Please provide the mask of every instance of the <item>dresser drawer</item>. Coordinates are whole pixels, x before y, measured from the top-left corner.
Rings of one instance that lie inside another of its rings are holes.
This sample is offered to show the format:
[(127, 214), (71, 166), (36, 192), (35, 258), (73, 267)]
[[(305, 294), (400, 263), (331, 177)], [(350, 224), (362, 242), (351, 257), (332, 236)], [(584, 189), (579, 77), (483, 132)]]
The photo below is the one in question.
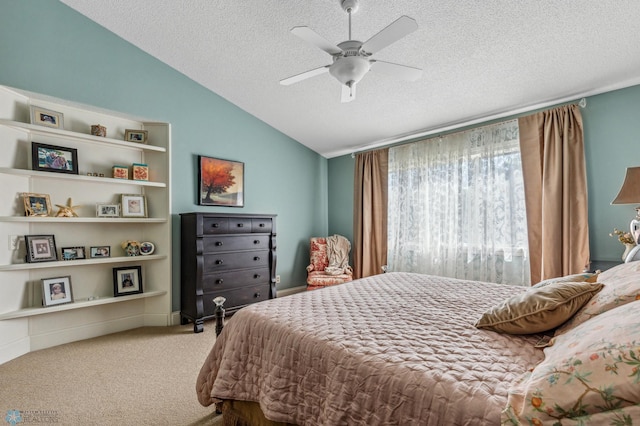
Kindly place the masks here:
[(269, 267), (269, 250), (261, 250), (259, 251), (235, 252), (226, 252), (207, 254), (203, 256), (203, 271), (205, 274), (217, 271), (243, 268), (248, 268)]
[(270, 237), (269, 235), (252, 235), (230, 236), (208, 236), (203, 238), (203, 253), (213, 253), (226, 251), (243, 250), (268, 250)]
[(253, 233), (270, 233), (272, 229), (272, 219), (268, 218), (259, 218), (255, 219), (251, 219), (251, 225)]
[(269, 267), (264, 268), (214, 273), (205, 275), (202, 280), (203, 288), (203, 292), (208, 293), (214, 291), (228, 290), (251, 285), (266, 284), (270, 284), (270, 278)]
[(253, 303), (263, 301), (269, 299), (269, 285), (264, 284), (249, 287), (245, 287), (235, 290), (229, 290), (217, 292), (207, 293), (203, 295), (204, 312), (209, 315), (213, 315), (215, 311), (215, 304), (213, 301), (214, 297), (223, 296), (226, 300), (222, 307), (228, 308), (235, 307), (233, 308), (240, 307)]

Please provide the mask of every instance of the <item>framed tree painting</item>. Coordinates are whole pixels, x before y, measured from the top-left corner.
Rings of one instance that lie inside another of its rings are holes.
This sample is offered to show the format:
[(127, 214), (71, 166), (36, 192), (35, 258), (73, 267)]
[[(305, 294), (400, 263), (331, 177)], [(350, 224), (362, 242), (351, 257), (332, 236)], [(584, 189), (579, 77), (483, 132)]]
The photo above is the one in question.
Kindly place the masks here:
[(244, 163), (204, 156), (198, 156), (199, 170), (198, 201), (198, 205), (215, 206), (244, 207)]

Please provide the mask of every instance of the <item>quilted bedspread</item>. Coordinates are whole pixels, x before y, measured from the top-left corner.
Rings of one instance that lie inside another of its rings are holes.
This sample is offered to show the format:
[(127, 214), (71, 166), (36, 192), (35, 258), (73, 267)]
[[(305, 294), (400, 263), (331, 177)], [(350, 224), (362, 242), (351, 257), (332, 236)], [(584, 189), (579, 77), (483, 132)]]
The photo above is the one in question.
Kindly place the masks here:
[(484, 311), (501, 301), (527, 289), (520, 287), (461, 280), (411, 273), (388, 273), (340, 285), (266, 301), (243, 308), (229, 319), (201, 368), (196, 387), (199, 401), (206, 406), (221, 400), (230, 399), (259, 402), (266, 417), (272, 420), (308, 425), (498, 425), (507, 401), (507, 390), (517, 377), (540, 362), (544, 356), (542, 350), (534, 348), (540, 335), (514, 336), (476, 329), (474, 324)]

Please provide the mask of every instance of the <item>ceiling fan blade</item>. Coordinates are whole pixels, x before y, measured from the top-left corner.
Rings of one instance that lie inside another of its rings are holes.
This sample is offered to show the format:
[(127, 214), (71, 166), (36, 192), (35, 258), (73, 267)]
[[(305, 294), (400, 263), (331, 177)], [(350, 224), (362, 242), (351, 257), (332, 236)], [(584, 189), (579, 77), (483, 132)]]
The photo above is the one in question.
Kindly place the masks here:
[(350, 102), (354, 100), (356, 96), (356, 83), (352, 83), (349, 85), (342, 85), (341, 102), (344, 103)]
[(328, 72), (330, 65), (325, 66), (321, 67), (304, 72), (284, 79), (279, 81), (281, 85), (290, 85), (298, 82), (312, 77), (318, 75)]
[(362, 50), (370, 54), (376, 53), (419, 28), (415, 20), (407, 16), (402, 16), (378, 33), (372, 37), (362, 45)]
[(334, 44), (328, 41), (324, 38), (308, 27), (304, 26), (296, 27), (291, 29), (291, 32), (303, 40), (317, 47), (330, 54), (331, 55), (340, 54), (344, 51)]
[(371, 60), (371, 70), (380, 72), (408, 81), (413, 81), (417, 80), (421, 77), (422, 73), (422, 69), (417, 68), (388, 62), (375, 60)]

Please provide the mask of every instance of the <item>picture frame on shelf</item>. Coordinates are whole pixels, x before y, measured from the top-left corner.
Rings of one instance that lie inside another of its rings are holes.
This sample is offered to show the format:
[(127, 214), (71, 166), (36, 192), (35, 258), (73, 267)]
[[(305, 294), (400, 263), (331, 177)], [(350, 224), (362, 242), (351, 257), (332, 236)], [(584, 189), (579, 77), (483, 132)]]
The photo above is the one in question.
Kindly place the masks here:
[(31, 105), (30, 108), (30, 118), (31, 124), (39, 125), (62, 130), (64, 129), (64, 115), (63, 113), (47, 109), (39, 106)]
[(93, 258), (100, 258), (111, 257), (110, 250), (110, 246), (91, 246), (90, 249), (90, 257)]
[(77, 149), (45, 144), (36, 142), (32, 142), (32, 170), (51, 172), (73, 174), (78, 174), (78, 162)]
[(109, 218), (116, 218), (120, 217), (120, 204), (97, 203), (96, 206), (96, 217)]
[(25, 209), (25, 216), (40, 216), (45, 217), (51, 215), (52, 207), (49, 194), (23, 193), (23, 201)]
[(121, 194), (122, 217), (133, 218), (144, 218), (148, 217), (147, 204), (146, 196), (141, 194)]
[(114, 297), (143, 293), (141, 266), (129, 266), (125, 267), (119, 267), (113, 268)]
[(244, 207), (244, 163), (242, 162), (222, 159), (200, 155), (198, 157), (198, 204), (206, 206)]
[(54, 235), (25, 235), (25, 242), (27, 254), (26, 259), (27, 263), (33, 263), (54, 261), (58, 261)]
[(76, 247), (65, 247), (61, 248), (61, 256), (62, 260), (73, 260), (86, 259), (85, 251), (85, 247), (78, 246)]
[(147, 144), (148, 140), (148, 130), (125, 129), (125, 136), (124, 140), (128, 142), (134, 142), (138, 143)]
[(45, 278), (41, 280), (42, 285), (43, 303), (44, 307), (59, 305), (73, 302), (71, 282), (71, 276), (60, 276), (62, 277)]

